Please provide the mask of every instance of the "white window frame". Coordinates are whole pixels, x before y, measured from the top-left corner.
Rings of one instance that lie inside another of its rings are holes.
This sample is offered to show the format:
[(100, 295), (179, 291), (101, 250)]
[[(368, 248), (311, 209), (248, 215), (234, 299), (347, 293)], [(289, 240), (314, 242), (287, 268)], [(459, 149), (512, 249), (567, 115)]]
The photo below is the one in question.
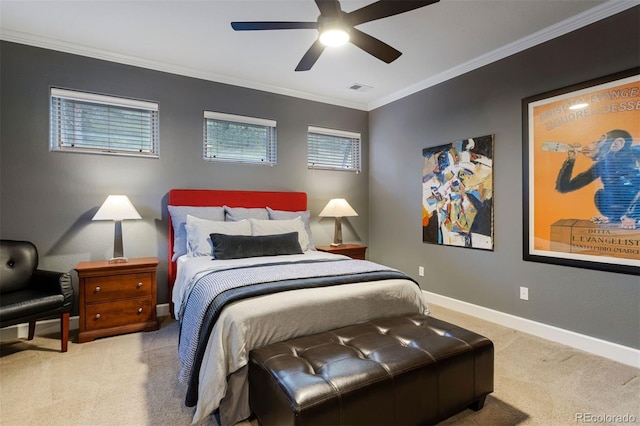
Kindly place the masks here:
[[(159, 158), (159, 107), (158, 103), (78, 91), (55, 88), (50, 89), (50, 151), (57, 152), (87, 153), (154, 158)], [(123, 127), (128, 123), (115, 119), (109, 119), (104, 123), (115, 128), (116, 132), (105, 131), (101, 132), (84, 133), (78, 118), (84, 106), (89, 106), (93, 108), (103, 108), (106, 115), (111, 111), (120, 112), (125, 111), (132, 112), (136, 111), (140, 113), (140, 119), (135, 122), (139, 135), (132, 134), (130, 130)], [(122, 144), (122, 138), (130, 137), (131, 141)], [(131, 136), (124, 136), (127, 132)]]
[[(307, 139), (308, 145), (308, 158), (307, 165), (309, 169), (315, 169), (345, 171), (359, 173), (361, 170), (361, 134), (356, 132), (309, 126)], [(319, 142), (312, 135), (320, 135), (328, 137), (323, 146), (325, 151), (325, 155), (320, 154), (312, 145)], [(350, 150), (348, 152), (344, 151), (338, 152), (335, 148), (337, 143), (349, 145), (342, 148)], [(332, 138), (334, 142), (332, 147)], [(315, 149), (316, 153), (312, 153)]]
[[(277, 122), (274, 120), (236, 115), (224, 113), (208, 111), (204, 111), (203, 134), (203, 159), (212, 162), (231, 162), (236, 163), (268, 165), (272, 167), (277, 165)], [(242, 140), (236, 140), (238, 151), (231, 155), (220, 155), (219, 151), (215, 154), (211, 151), (215, 149), (216, 140), (209, 140), (207, 125), (209, 121), (222, 122), (233, 124), (247, 125), (257, 127), (262, 127), (269, 133), (264, 141), (264, 155), (259, 158), (255, 156), (249, 155), (242, 151)]]

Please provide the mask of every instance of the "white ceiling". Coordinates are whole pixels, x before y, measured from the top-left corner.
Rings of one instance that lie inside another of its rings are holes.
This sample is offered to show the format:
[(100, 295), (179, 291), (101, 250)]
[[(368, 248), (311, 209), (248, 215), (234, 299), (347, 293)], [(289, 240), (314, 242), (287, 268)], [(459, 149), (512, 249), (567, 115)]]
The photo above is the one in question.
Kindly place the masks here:
[[(359, 29), (391, 45), (404, 54), (388, 65), (350, 44), (341, 48), (326, 49), (310, 71), (294, 72), (295, 67), (317, 36), (316, 30), (295, 30), (234, 32), (230, 26), (230, 21), (315, 21), (319, 13), (313, 0), (236, 0), (182, 1), (131, 0), (103, 1), (92, 0), (58, 1), (0, 0), (0, 39), (231, 84), (366, 110), (370, 110), (409, 94), (640, 4), (637, 0), (447, 0), (409, 12), (360, 25)], [(341, 0), (342, 9), (348, 13), (373, 1)], [(367, 91), (355, 91), (348, 88), (355, 83), (373, 87)]]

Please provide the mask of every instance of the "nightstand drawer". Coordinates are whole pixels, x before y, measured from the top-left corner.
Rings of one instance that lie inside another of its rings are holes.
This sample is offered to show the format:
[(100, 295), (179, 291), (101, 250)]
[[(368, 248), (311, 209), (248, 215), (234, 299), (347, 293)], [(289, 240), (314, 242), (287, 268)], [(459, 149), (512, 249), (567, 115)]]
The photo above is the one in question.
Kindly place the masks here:
[(338, 253), (341, 254), (351, 257), (353, 259), (355, 259), (366, 260), (365, 251), (367, 249), (359, 248), (345, 248)]
[(151, 273), (138, 273), (136, 274), (126, 274), (86, 278), (85, 289), (85, 299), (86, 303), (100, 302), (121, 299), (126, 299), (140, 297), (147, 297), (151, 296), (152, 286), (152, 277)]
[(367, 246), (356, 244), (344, 244), (337, 246), (316, 246), (316, 249), (319, 251), (343, 255), (351, 257), (353, 259), (366, 260), (366, 254)]
[(140, 299), (122, 300), (118, 302), (106, 303), (99, 303), (88, 305), (86, 307), (85, 326), (86, 330), (94, 330), (125, 325), (135, 323), (142, 323), (155, 319), (153, 304), (150, 298), (138, 298)]

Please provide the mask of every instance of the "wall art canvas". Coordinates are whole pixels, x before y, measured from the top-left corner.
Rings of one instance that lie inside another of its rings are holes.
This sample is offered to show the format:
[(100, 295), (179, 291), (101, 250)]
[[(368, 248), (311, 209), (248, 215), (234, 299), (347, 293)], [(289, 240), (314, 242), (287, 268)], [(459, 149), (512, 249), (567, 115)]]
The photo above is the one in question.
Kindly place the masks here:
[(523, 99), (523, 260), (634, 274), (640, 273), (640, 76), (638, 68)]
[(432, 244), (488, 250), (493, 250), (493, 134), (456, 141), (442, 145), (423, 149), (422, 198), (422, 218), (423, 242)]

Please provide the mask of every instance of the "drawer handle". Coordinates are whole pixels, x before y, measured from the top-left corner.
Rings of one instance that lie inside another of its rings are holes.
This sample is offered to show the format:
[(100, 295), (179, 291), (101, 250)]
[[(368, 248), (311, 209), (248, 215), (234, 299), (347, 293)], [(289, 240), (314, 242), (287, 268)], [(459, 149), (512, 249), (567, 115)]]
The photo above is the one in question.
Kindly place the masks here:
[(140, 281), (137, 285), (137, 288), (141, 288), (143, 285), (142, 281), (141, 283)]
[(101, 314), (99, 313), (98, 312), (95, 316), (95, 319), (99, 319), (101, 318)]
[(143, 312), (143, 308), (141, 306), (138, 310), (138, 313), (142, 313)]
[(100, 286), (96, 286), (95, 291), (95, 292), (99, 292), (101, 291), (101, 287)]

